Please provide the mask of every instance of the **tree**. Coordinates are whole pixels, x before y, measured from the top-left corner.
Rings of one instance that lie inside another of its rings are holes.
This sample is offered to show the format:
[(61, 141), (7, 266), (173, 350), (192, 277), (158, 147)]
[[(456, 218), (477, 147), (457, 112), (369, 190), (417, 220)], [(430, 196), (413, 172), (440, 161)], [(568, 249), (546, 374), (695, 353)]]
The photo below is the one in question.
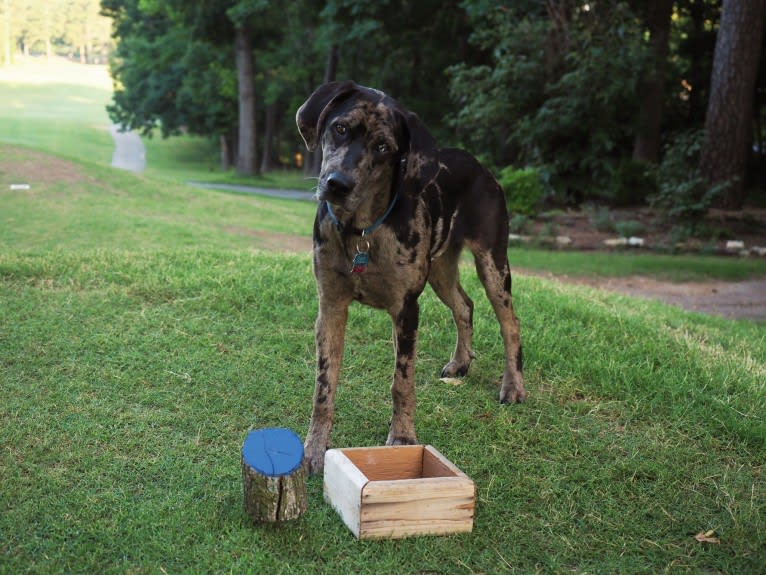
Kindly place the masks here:
[(716, 45), (705, 125), (705, 139), (700, 159), (700, 169), (710, 185), (729, 183), (721, 206), (731, 209), (738, 209), (742, 207), (745, 197), (747, 159), (752, 138), (751, 134), (753, 114), (754, 93), (762, 44), (763, 27), (766, 16), (766, 0), (724, 0)]
[(664, 90), (669, 40), (672, 5), (672, 0), (651, 0), (648, 4), (646, 21), (649, 34), (649, 64), (640, 89), (641, 97), (639, 116), (641, 121), (635, 140), (633, 154), (633, 159), (649, 162), (656, 163), (659, 157), (662, 113), (664, 102)]
[(586, 198), (608, 195), (615, 174), (624, 158), (630, 154), (638, 106), (637, 94), (638, 74), (645, 60), (642, 31), (627, 3), (584, 3), (571, 0), (547, 0), (543, 3), (528, 1), (502, 7), (490, 2), (476, 1), (469, 12), (475, 24), (471, 40), (486, 53), (485, 63), (477, 66), (462, 64), (449, 69), (451, 92), (461, 109), (451, 120), (470, 147), (485, 154), (497, 166), (537, 166), (563, 202), (579, 202)]
[(2, 33), (2, 52), (3, 58), (2, 62), (6, 65), (12, 63), (12, 54), (11, 47), (12, 43), (11, 30), (11, 0), (2, 0), (2, 19), (0, 22), (2, 26), (0, 33)]
[(253, 175), (257, 172), (255, 163), (257, 150), (256, 137), (256, 114), (254, 63), (253, 51), (250, 28), (244, 24), (236, 27), (235, 51), (238, 86), (239, 131), (238, 148), (237, 172), (243, 175)]

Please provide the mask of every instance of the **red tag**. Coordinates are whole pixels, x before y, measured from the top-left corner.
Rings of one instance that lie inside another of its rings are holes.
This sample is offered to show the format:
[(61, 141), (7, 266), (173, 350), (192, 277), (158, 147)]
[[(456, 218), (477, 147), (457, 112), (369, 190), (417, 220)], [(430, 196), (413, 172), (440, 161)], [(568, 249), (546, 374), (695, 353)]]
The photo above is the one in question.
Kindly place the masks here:
[(365, 252), (358, 252), (355, 256), (352, 264), (352, 268), (351, 273), (359, 274), (365, 272), (369, 261), (369, 255)]

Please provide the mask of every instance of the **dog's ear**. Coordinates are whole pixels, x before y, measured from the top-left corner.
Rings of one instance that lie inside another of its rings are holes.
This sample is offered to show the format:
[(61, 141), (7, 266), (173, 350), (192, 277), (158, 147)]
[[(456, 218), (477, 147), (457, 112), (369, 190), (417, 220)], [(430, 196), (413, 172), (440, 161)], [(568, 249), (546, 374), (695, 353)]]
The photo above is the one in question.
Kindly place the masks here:
[(342, 82), (331, 82), (323, 84), (310, 96), (298, 110), (296, 114), (296, 123), (300, 133), (309, 151), (314, 151), (317, 147), (319, 135), (328, 112), (332, 107), (336, 103), (359, 88), (352, 80)]
[(416, 195), (435, 177), (438, 171), (438, 149), (434, 138), (424, 124), (416, 114), (407, 111), (401, 110), (406, 141), (404, 148), (406, 152), (406, 166), (404, 174), (404, 189), (407, 194)]

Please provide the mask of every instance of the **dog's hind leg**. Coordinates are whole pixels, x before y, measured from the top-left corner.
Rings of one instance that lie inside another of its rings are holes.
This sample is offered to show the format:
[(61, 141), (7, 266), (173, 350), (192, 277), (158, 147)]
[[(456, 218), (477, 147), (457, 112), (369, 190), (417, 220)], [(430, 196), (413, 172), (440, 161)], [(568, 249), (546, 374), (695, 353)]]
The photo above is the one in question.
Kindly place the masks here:
[(310, 426), (304, 445), (304, 459), (310, 474), (322, 473), (325, 453), (328, 446), (334, 411), (334, 399), (343, 355), (345, 330), (348, 314), (348, 304), (329, 306), (320, 301), (320, 309), (316, 324), (316, 349), (317, 353), (316, 380)]
[(468, 244), (474, 254), (477, 272), (499, 322), (505, 350), (505, 365), (499, 397), (501, 403), (511, 403), (522, 402), (526, 396), (522, 375), (523, 361), (519, 322), (513, 310), (511, 291), (511, 276), (505, 248), (499, 241), (494, 250), (479, 249), (477, 245)]
[(458, 263), (461, 250), (461, 246), (454, 246), (432, 262), (428, 280), (432, 288), (441, 301), (451, 310), (457, 331), (457, 339), (456, 346), (450, 361), (442, 368), (441, 377), (459, 377), (466, 374), (472, 360), (475, 356), (472, 350), (473, 318), (473, 303), (460, 285)]

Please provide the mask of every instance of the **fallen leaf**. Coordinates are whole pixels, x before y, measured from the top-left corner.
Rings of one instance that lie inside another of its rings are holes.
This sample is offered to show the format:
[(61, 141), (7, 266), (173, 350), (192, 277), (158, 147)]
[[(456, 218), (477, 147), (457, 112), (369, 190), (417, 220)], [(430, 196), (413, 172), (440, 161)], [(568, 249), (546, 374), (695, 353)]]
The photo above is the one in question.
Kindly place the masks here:
[(461, 380), (456, 378), (448, 377), (444, 377), (439, 380), (450, 385), (457, 386), (462, 385), (464, 382)]
[(695, 540), (701, 543), (716, 544), (720, 544), (719, 539), (715, 535), (715, 531), (711, 529), (705, 532), (700, 532), (695, 536)]

